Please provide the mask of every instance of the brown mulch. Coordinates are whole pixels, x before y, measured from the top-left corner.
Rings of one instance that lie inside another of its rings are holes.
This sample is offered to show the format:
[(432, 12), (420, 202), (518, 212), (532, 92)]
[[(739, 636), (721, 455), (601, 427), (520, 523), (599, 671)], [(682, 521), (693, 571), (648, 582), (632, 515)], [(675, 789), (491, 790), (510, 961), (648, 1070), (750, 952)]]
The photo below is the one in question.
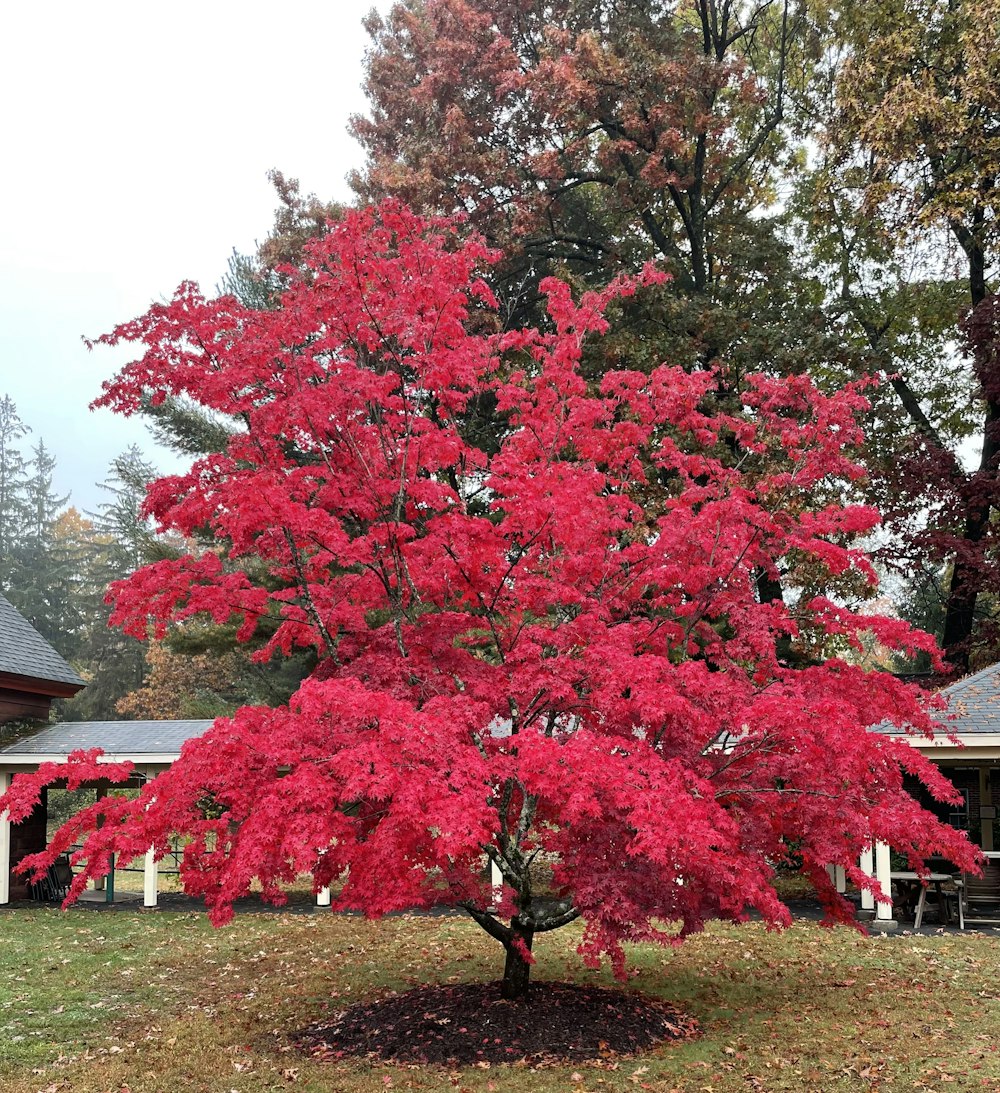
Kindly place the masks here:
[(332, 1060), (353, 1056), (368, 1056), (391, 1062), (466, 1065), (528, 1062), (533, 1064), (594, 1059), (639, 1052), (664, 1041), (691, 1038), (699, 1033), (697, 1022), (663, 1001), (632, 993), (563, 983), (542, 982), (531, 985), (526, 1000), (513, 1002), (501, 999), (498, 983), (424, 987), (369, 1003), (356, 1004), (327, 1021), (313, 1024), (296, 1035), (296, 1044), (313, 1056)]

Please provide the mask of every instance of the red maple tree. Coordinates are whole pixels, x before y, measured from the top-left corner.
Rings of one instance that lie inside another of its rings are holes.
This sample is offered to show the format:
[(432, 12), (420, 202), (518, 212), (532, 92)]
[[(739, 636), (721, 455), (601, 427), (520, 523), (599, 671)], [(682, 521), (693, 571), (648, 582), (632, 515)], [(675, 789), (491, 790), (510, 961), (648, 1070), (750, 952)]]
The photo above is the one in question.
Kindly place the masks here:
[[(748, 381), (739, 414), (713, 406), (717, 375), (671, 368), (610, 372), (592, 387), (578, 373), (583, 339), (604, 329), (603, 305), (642, 286), (627, 279), (574, 302), (565, 284), (547, 280), (549, 327), (509, 333), (496, 329), (490, 293), (475, 271), (493, 255), (449, 221), (429, 221), (393, 203), (351, 214), (311, 246), (276, 310), (250, 311), (232, 298), (204, 299), (193, 284), (100, 341), (142, 346), (98, 402), (129, 415), (149, 396), (182, 395), (241, 424), (226, 448), (151, 486), (146, 507), (161, 526), (191, 537), (213, 533), (214, 547), (147, 566), (113, 587), (114, 623), (142, 638), (197, 616), (238, 624), (248, 642), (266, 618), (272, 635), (257, 657), (313, 648), (318, 666), (284, 708), (245, 707), (184, 747), (181, 758), (131, 800), (107, 798), (67, 822), (35, 868), (83, 838), (72, 897), (117, 854), (128, 859), (184, 834), (183, 887), (206, 898), (213, 921), (223, 923), (256, 878), (271, 901), (300, 873), (336, 890), (334, 905), (372, 915), (441, 903), (463, 908), (506, 949), (505, 996), (526, 991), (533, 935), (584, 918), (581, 952), (589, 964), (607, 954), (621, 973), (624, 941), (671, 941), (716, 916), (741, 920), (752, 908), (773, 925), (789, 921), (772, 883), (776, 866), (797, 855), (835, 920), (852, 916), (826, 877), (829, 863), (871, 888), (855, 862), (873, 838), (906, 850), (915, 864), (933, 852), (972, 865), (966, 837), (933, 819), (902, 787), (908, 771), (944, 800), (955, 791), (913, 748), (868, 727), (888, 722), (930, 734), (933, 716), (910, 685), (850, 661), (866, 630), (891, 647), (927, 647), (931, 640), (896, 621), (857, 615), (831, 594), (838, 582), (876, 579), (853, 538), (878, 522), (874, 511), (842, 500), (859, 473), (848, 452), (859, 440), (856, 390), (826, 397), (805, 377)], [(128, 775), (88, 754), (19, 778), (0, 805), (23, 817), (46, 781)], [(490, 455), (463, 440), (463, 418), (473, 398), (495, 397), (504, 431)], [(755, 585), (781, 566), (788, 602), (760, 602)], [(500, 867), (503, 893), (496, 902), (485, 861)]]

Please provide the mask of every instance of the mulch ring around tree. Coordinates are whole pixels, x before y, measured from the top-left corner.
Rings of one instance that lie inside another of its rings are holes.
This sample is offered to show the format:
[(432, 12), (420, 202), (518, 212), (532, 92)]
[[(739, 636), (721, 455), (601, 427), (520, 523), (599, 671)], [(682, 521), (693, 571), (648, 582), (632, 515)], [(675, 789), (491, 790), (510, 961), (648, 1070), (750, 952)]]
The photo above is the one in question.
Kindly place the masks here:
[(466, 1065), (528, 1062), (532, 1064), (601, 1059), (643, 1051), (662, 1042), (698, 1036), (698, 1023), (667, 1003), (639, 994), (563, 983), (543, 982), (532, 984), (525, 1001), (502, 1000), (498, 983), (424, 987), (369, 1003), (356, 1004), (328, 1021), (315, 1023), (294, 1036), (298, 1046), (316, 1058), (335, 1060), (355, 1056), (375, 1057), (385, 1062)]

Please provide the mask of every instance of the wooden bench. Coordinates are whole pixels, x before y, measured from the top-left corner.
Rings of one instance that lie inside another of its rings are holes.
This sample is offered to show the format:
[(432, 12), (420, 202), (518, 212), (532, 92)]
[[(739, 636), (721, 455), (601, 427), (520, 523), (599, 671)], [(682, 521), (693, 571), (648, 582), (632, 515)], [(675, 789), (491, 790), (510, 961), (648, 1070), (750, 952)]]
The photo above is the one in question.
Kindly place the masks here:
[(994, 925), (1000, 927), (1000, 861), (990, 859), (984, 867), (982, 876), (963, 873), (961, 879), (956, 881), (959, 925), (961, 929), (965, 928), (966, 923)]

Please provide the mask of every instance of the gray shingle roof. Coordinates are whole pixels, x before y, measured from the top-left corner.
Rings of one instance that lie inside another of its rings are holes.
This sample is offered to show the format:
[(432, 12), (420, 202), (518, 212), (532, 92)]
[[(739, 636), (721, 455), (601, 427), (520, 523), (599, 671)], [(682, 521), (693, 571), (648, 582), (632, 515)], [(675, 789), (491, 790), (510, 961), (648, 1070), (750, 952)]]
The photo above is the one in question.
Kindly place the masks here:
[(84, 682), (72, 668), (11, 604), (6, 598), (0, 595), (0, 672), (67, 684), (82, 686)]
[(948, 699), (950, 718), (942, 718), (942, 723), (948, 732), (959, 734), (994, 733), (1000, 734), (1000, 664), (996, 664), (966, 677), (942, 690), (942, 695)]
[(202, 735), (213, 722), (209, 720), (165, 720), (161, 721), (125, 721), (63, 722), (52, 725), (32, 736), (0, 749), (0, 760), (5, 756), (46, 755), (62, 755), (78, 749), (100, 748), (108, 755), (178, 755), (185, 740)]
[[(1000, 663), (965, 677), (938, 692), (948, 701), (947, 711), (934, 711), (943, 732), (960, 736), (982, 734), (1000, 734)], [(869, 727), (870, 731), (893, 734), (901, 734), (906, 730), (887, 722)]]

